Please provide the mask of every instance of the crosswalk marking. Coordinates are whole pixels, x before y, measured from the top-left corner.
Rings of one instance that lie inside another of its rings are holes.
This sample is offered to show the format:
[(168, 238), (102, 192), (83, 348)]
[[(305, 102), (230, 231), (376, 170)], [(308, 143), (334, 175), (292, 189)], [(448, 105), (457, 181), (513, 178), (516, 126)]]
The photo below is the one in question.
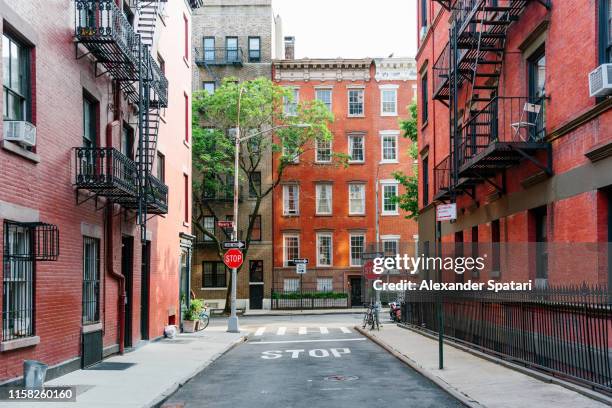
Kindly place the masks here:
[(351, 332), (348, 328), (344, 327), (340, 327), (340, 330), (344, 333), (351, 333)]
[(279, 327), (276, 334), (279, 335), (284, 335), (286, 331), (286, 327)]
[(299, 335), (302, 335), (307, 334), (307, 328), (305, 327), (299, 327), (298, 332)]
[(256, 331), (254, 335), (257, 336), (262, 336), (266, 329), (265, 325), (264, 327), (259, 327)]
[(320, 327), (320, 330), (321, 334), (328, 334), (329, 332), (328, 328), (326, 327)]

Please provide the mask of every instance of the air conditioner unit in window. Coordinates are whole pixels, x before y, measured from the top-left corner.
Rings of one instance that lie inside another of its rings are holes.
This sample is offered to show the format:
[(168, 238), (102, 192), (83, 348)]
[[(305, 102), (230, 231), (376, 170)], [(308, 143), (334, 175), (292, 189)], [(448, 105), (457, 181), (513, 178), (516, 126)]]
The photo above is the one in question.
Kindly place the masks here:
[(5, 120), (3, 123), (4, 129), (3, 136), (5, 141), (10, 141), (19, 143), (26, 146), (36, 146), (36, 127), (32, 124), (26, 121), (9, 121)]
[(589, 89), (591, 97), (600, 97), (607, 96), (612, 94), (612, 64), (605, 64), (601, 65), (589, 74)]

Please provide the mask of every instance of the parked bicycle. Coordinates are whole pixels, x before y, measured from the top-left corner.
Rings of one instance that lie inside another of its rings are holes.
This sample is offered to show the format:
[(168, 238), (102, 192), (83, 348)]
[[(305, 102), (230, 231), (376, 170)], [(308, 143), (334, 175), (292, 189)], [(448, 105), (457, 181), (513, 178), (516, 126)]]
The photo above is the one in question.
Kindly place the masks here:
[(199, 331), (206, 329), (209, 324), (210, 316), (209, 317), (208, 307), (204, 307), (199, 314), (198, 320), (198, 324), (197, 326)]
[(376, 330), (380, 330), (379, 315), (379, 309), (377, 305), (371, 302), (364, 315), (363, 323), (362, 324), (362, 328), (370, 327), (370, 330), (374, 330), (376, 327)]

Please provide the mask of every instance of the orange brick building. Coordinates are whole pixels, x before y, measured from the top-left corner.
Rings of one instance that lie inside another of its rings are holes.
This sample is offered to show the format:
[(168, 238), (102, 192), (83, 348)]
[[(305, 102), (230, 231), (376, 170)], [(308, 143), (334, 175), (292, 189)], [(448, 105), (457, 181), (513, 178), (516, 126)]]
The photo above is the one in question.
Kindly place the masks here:
[[(316, 291), (350, 292), (348, 304), (360, 304), (362, 293), (362, 253), (375, 249), (377, 240), (382, 250), (388, 253), (400, 252), (404, 246), (412, 245), (417, 227), (415, 222), (408, 220), (391, 197), (402, 193), (403, 189), (391, 175), (397, 169), (411, 175), (412, 161), (409, 155), (410, 141), (401, 134), (398, 120), (407, 117), (407, 106), (414, 100), (416, 88), (414, 59), (405, 58), (390, 59), (286, 60), (273, 62), (273, 81), (294, 91), (295, 103), (316, 98), (327, 104), (335, 118), (331, 128), (334, 137), (332, 143), (319, 143), (304, 152), (296, 163), (285, 170), (281, 186), (275, 190), (273, 200), (274, 238), (274, 266), (273, 287), (275, 292)], [(307, 273), (301, 279), (289, 261), (294, 258), (308, 258)], [(332, 164), (331, 152), (346, 153), (350, 158), (346, 168)]]

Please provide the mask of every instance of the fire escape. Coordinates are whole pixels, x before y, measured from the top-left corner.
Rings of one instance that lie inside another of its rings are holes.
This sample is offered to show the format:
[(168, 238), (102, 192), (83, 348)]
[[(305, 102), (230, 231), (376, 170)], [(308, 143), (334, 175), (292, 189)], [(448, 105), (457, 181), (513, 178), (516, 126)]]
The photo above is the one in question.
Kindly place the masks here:
[[(486, 182), (501, 194), (505, 191), (505, 170), (527, 160), (547, 174), (552, 175), (551, 145), (546, 141), (545, 120), (545, 97), (500, 95), (500, 79), (504, 62), (508, 31), (513, 22), (518, 21), (530, 3), (539, 3), (549, 9), (549, 0), (435, 0), (451, 13), (449, 40), (433, 67), (434, 79), (433, 98), (449, 107), (450, 129), (450, 154), (434, 166), (434, 200), (440, 202), (454, 201), (458, 195), (465, 193), (475, 199), (475, 186)], [(501, 173), (501, 184), (496, 180)]]
[[(151, 174), (154, 160), (156, 155), (160, 109), (168, 106), (168, 80), (151, 54), (155, 24), (158, 4), (152, 1), (135, 1), (136, 10), (149, 11), (139, 16), (142, 24), (136, 32), (123, 12), (112, 0), (76, 0), (75, 17), (76, 55), (79, 59), (89, 55), (94, 56), (96, 76), (108, 75), (114, 80), (128, 102), (136, 108), (138, 113), (138, 134), (135, 161), (113, 147), (79, 147), (75, 149), (77, 201), (81, 190), (86, 190), (91, 193), (87, 199), (104, 197), (128, 210), (136, 211), (138, 223), (141, 227), (142, 240), (146, 238), (146, 225), (149, 215), (159, 215), (168, 213), (168, 187)], [(79, 44), (86, 49), (86, 53), (79, 52)]]

